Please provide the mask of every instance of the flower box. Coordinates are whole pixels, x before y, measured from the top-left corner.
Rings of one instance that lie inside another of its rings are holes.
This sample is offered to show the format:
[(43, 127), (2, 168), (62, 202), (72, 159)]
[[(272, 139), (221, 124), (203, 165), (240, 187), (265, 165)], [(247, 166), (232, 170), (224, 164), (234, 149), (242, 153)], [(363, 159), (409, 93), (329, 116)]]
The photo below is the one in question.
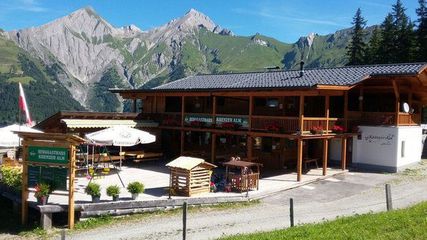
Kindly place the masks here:
[(310, 133), (313, 134), (323, 134), (323, 127), (321, 126), (314, 126), (310, 129)]
[(281, 128), (279, 124), (277, 123), (272, 123), (267, 125), (266, 124), (265, 128), (267, 131), (272, 132), (280, 132)]
[(344, 133), (345, 129), (343, 126), (338, 125), (334, 125), (331, 130), (332, 130), (332, 132), (339, 134), (340, 134)]

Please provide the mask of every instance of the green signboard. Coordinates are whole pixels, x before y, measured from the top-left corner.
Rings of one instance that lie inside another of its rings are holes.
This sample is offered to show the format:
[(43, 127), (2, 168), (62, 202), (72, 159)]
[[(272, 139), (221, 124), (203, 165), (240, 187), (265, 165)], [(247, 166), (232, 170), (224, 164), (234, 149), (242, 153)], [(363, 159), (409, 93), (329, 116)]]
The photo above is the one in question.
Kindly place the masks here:
[(50, 167), (38, 166), (29, 166), (28, 169), (28, 186), (31, 187), (35, 187), (37, 183), (41, 183), (41, 182), (50, 184), (51, 185), (57, 190), (67, 190), (67, 180), (68, 172), (66, 168), (59, 168), (55, 167), (55, 168)]
[(69, 159), (69, 150), (66, 148), (51, 147), (47, 147), (29, 146), (28, 149), (28, 161), (31, 162), (52, 163), (67, 164)]
[(194, 114), (186, 114), (184, 120), (185, 123), (187, 124), (191, 124), (193, 122), (200, 122), (205, 124), (205, 126), (210, 126), (212, 124), (213, 120), (214, 119), (210, 116)]
[(248, 118), (246, 117), (242, 117), (224, 116), (216, 116), (216, 123), (219, 127), (222, 123), (231, 123), (240, 124), (238, 125), (242, 128), (248, 128)]

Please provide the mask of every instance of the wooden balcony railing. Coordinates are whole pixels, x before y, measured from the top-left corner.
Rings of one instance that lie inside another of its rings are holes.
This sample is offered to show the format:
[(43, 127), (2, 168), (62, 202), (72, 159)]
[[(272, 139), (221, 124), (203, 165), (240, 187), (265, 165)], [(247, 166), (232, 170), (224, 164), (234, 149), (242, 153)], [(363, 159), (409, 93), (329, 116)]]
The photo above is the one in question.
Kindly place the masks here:
[(408, 126), (412, 125), (416, 125), (420, 124), (421, 116), (420, 114), (415, 114), (403, 113), (399, 113), (399, 125), (408, 125)]
[(268, 116), (252, 116), (252, 129), (255, 130), (264, 131), (268, 131), (269, 129), (268, 128), (272, 126), (276, 126), (283, 132), (287, 133), (296, 132), (299, 128), (299, 118), (297, 117), (288, 117)]
[[(191, 126), (191, 119), (203, 119), (211, 123), (205, 123), (205, 127), (210, 127), (214, 120), (218, 119), (222, 121), (216, 124), (216, 128), (221, 128), (221, 123), (229, 120), (240, 125), (240, 129), (248, 129), (250, 124), (253, 131), (271, 131), (270, 127), (274, 126), (278, 128), (278, 132), (283, 133), (294, 133), (300, 130), (303, 134), (315, 127), (319, 127), (323, 129), (323, 133), (331, 133), (334, 125), (344, 126), (345, 122), (343, 118), (309, 117), (302, 117), (304, 118), (285, 116), (263, 116), (253, 115), (251, 120), (247, 115), (216, 114), (214, 119), (214, 115), (202, 113), (186, 113), (184, 126)], [(347, 127), (350, 131), (359, 125), (396, 125), (396, 114), (393, 112), (348, 112)], [(155, 114), (148, 114), (144, 116), (159, 122), (160, 126), (173, 127), (177, 127), (181, 126), (182, 117), (180, 113), (159, 113)], [(420, 124), (420, 114), (399, 113), (399, 125), (408, 126)], [(302, 129), (299, 128), (302, 120)]]

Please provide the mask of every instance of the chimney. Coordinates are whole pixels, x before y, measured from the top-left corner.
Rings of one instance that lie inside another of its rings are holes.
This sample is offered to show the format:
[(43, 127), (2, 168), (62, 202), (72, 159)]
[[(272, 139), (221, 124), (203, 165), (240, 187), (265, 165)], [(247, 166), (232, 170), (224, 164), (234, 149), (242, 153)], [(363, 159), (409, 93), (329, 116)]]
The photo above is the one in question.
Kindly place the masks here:
[(301, 60), (300, 65), (300, 77), (303, 77), (304, 73), (304, 62), (305, 61)]

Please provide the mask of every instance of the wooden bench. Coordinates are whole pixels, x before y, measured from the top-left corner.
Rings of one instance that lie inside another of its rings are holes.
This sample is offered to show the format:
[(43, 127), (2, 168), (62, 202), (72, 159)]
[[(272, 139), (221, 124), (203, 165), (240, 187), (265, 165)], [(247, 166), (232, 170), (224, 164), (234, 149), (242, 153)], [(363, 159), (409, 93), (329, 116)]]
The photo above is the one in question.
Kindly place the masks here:
[(125, 152), (125, 156), (128, 157), (130, 157), (134, 159), (134, 162), (139, 162), (144, 161), (161, 159), (163, 157), (163, 153), (150, 152), (138, 151), (128, 151), (130, 152)]
[(313, 163), (315, 163), (317, 169), (318, 167), (318, 158), (307, 158), (303, 160), (304, 166), (306, 170), (308, 168), (308, 164)]

